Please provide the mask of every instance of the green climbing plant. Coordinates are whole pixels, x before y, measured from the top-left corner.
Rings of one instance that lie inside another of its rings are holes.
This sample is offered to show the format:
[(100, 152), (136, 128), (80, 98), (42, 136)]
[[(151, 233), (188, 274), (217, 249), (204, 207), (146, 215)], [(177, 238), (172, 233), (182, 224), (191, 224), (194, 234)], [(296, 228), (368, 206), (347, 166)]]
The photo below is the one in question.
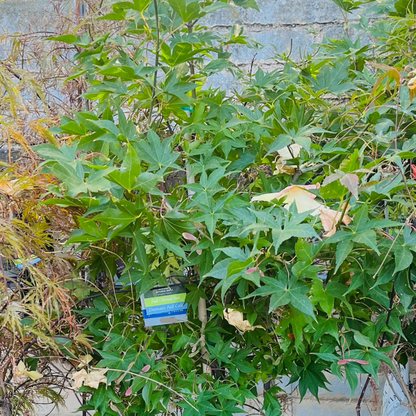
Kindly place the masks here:
[[(86, 78), (85, 109), (65, 118), (53, 129), (57, 142), (36, 146), (36, 152), (44, 159), (43, 170), (57, 178), (46, 203), (72, 208), (76, 227), (67, 241), (81, 253), (80, 267), (88, 267), (92, 287), (101, 287), (101, 293), (78, 292), (81, 308), (76, 311), (93, 348), (81, 370), (74, 374), (75, 386), (88, 397), (82, 409), (106, 415), (131, 414), (149, 415), (166, 414), (232, 416), (249, 404), (265, 415), (279, 415), (281, 387), (278, 383), (264, 391), (264, 400), (257, 402), (257, 385), (288, 376), (291, 383), (297, 382), (301, 398), (309, 391), (318, 398), (319, 388), (328, 388), (327, 373), (346, 378), (353, 391), (358, 386), (358, 373), (376, 376), (382, 362), (394, 367), (393, 359), (403, 363), (413, 356), (415, 260), (415, 153), (413, 40), (407, 24), (411, 11), (397, 6), (400, 2), (384, 1), (372, 6), (379, 18), (362, 17), (357, 26), (375, 42), (362, 45), (359, 39), (327, 39), (316, 52), (298, 62), (282, 55), (283, 67), (266, 73), (260, 68), (248, 77), (230, 59), (229, 45), (249, 42), (238, 27), (221, 35), (202, 25), (204, 16), (232, 7), (257, 7), (250, 1), (133, 0), (114, 3), (102, 18), (122, 22), (119, 33), (70, 33), (51, 39), (76, 46), (74, 76)], [(186, 284), (189, 322), (148, 328), (143, 325), (139, 296), (154, 286), (171, 284), (173, 278)], [(238, 91), (224, 91), (209, 84), (213, 74), (228, 71), (240, 82)], [(359, 2), (342, 2), (348, 12)], [(202, 312), (201, 298), (207, 303), (207, 319)], [(406, 53), (402, 52), (404, 38), (408, 39)]]

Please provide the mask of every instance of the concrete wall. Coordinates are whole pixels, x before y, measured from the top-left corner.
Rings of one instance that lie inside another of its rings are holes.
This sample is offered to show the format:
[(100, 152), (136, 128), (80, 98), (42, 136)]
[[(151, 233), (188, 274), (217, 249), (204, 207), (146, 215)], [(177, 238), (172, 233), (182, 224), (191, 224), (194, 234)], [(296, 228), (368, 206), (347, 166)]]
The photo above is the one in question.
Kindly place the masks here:
[(0, 2), (0, 35), (6, 32), (11, 33), (22, 30), (29, 31), (33, 30), (34, 31), (43, 30), (52, 24), (53, 18), (53, 11), (50, 0), (4, 0)]
[[(357, 16), (353, 15), (347, 19), (331, 0), (257, 0), (261, 11), (235, 9), (223, 11), (203, 21), (220, 32), (229, 30), (233, 24), (242, 25), (245, 33), (264, 45), (262, 49), (254, 50), (244, 46), (233, 46), (231, 50), (234, 61), (248, 71), (252, 64), (254, 68), (261, 67), (265, 70), (274, 69), (279, 63), (275, 53), (291, 53), (291, 58), (298, 59), (312, 50), (312, 44), (321, 42), (324, 37), (341, 37), (346, 35), (346, 30), (350, 30), (352, 36), (357, 36), (352, 29), (347, 29)], [(361, 388), (359, 387), (351, 398), (348, 383), (331, 377), (331, 391), (322, 390), (320, 403), (308, 394), (301, 403), (296, 386), (286, 387), (288, 394), (285, 400), (285, 416), (354, 416), (356, 403)], [(10, 33), (19, 30), (44, 30), (53, 20), (53, 10), (50, 6), (50, 0), (5, 0), (0, 3), (0, 35), (6, 31)], [(380, 416), (380, 404), (382, 395), (378, 386), (374, 384), (367, 392), (361, 411), (362, 416)], [(49, 414), (50, 408), (42, 407), (36, 415), (71, 416), (79, 404), (72, 393), (68, 392), (67, 409), (56, 410)], [(225, 85), (229, 88), (232, 83), (230, 76), (222, 74), (215, 77), (212, 81), (218, 85)], [(362, 375), (361, 385), (366, 380)]]
[[(341, 38), (348, 35), (354, 38), (358, 36), (357, 31), (351, 26), (358, 17), (358, 13), (352, 13), (347, 16), (330, 0), (257, 0), (260, 11), (238, 8), (222, 11), (205, 19), (204, 23), (220, 32), (228, 31), (235, 24), (239, 24), (243, 29), (245, 34), (263, 45), (261, 49), (257, 50), (247, 46), (233, 45), (229, 50), (232, 54), (232, 60), (248, 72), (253, 64), (254, 71), (259, 66), (265, 71), (273, 69), (280, 64), (275, 54), (280, 53), (290, 54), (291, 59), (298, 59), (312, 51), (312, 45), (320, 43), (325, 37), (334, 38)], [(214, 77), (213, 82), (222, 86), (234, 85), (231, 75), (222, 74)]]

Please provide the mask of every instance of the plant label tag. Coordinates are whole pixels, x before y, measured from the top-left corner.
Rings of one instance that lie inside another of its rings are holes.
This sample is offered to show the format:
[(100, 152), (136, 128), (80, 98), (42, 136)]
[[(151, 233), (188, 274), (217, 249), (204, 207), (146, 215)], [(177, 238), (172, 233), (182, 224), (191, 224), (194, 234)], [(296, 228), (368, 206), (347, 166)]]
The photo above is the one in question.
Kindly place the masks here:
[(180, 284), (175, 284), (170, 286), (154, 287), (140, 296), (141, 303), (145, 326), (153, 326), (185, 322), (187, 321), (187, 305), (185, 301), (186, 295), (186, 289), (184, 285)]

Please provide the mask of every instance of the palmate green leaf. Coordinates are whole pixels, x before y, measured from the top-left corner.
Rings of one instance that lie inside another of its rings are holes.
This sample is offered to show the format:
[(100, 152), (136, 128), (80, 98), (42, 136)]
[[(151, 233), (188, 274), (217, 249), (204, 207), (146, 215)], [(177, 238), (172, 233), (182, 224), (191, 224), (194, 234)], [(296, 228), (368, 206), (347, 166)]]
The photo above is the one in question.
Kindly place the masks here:
[(357, 9), (364, 4), (365, 4), (372, 1), (373, 0), (363, 0), (359, 1), (349, 0), (331, 0), (336, 4), (343, 10), (347, 12), (351, 12), (353, 10)]
[(212, 277), (218, 279), (224, 279), (227, 277), (227, 273), (228, 265), (233, 261), (230, 257), (226, 259), (222, 260), (214, 265), (214, 267), (203, 277)]
[(163, 256), (163, 253), (165, 249), (174, 253), (185, 260), (187, 260), (187, 257), (183, 249), (177, 244), (175, 244), (167, 240), (165, 237), (158, 233), (154, 233), (153, 236), (154, 242), (161, 256)]
[(271, 295), (269, 306), (269, 312), (270, 312), (281, 306), (287, 305), (290, 301), (290, 297), (288, 293), (287, 294), (286, 289), (285, 287), (277, 291)]
[(303, 398), (308, 390), (318, 399), (319, 388), (327, 389), (325, 383), (327, 382), (326, 378), (322, 372), (326, 367), (326, 366), (322, 364), (312, 363), (302, 370), (301, 375), (299, 381), (299, 391), (301, 399)]
[(409, 248), (404, 245), (405, 244), (396, 243), (394, 247), (393, 246), (393, 250), (395, 261), (395, 266), (394, 273), (396, 273), (406, 269), (412, 264), (413, 260), (413, 254)]
[(248, 349), (242, 349), (235, 352), (232, 358), (232, 362), (238, 369), (240, 371), (244, 373), (251, 373), (254, 369), (253, 365), (251, 363), (251, 359), (250, 361), (245, 358), (252, 352)]
[(263, 277), (261, 280), (267, 284), (257, 289), (252, 293), (246, 297), (246, 299), (257, 296), (263, 296), (272, 295), (270, 299), (269, 308), (269, 312), (275, 309), (280, 306), (288, 305), (290, 298), (287, 292), (287, 285), (277, 279), (273, 279), (268, 277)]
[(193, 48), (191, 43), (184, 42), (179, 42), (174, 45), (173, 50), (165, 43), (162, 44), (160, 54), (160, 59), (167, 64), (172, 67), (191, 60), (196, 58), (196, 57), (201, 51), (201, 50)]
[(355, 341), (360, 345), (367, 348), (372, 348), (376, 347), (374, 345), (368, 337), (360, 332), (355, 330), (353, 330), (354, 338)]
[(330, 295), (327, 291), (325, 291), (323, 287), (323, 283), (321, 279), (315, 279), (311, 288), (311, 295), (312, 293), (311, 301), (315, 304), (319, 303), (322, 310), (330, 317), (334, 306), (334, 297)]
[(112, 182), (120, 186), (129, 191), (131, 191), (134, 183), (135, 177), (128, 171), (114, 170), (108, 174), (106, 178)]
[(349, 385), (350, 389), (352, 393), (356, 390), (358, 384), (358, 380), (357, 373), (361, 370), (357, 364), (350, 362), (348, 362), (345, 366), (345, 376)]
[(118, 228), (123, 228), (132, 223), (140, 216), (140, 213), (129, 213), (116, 208), (108, 208), (101, 213), (93, 217), (93, 220), (103, 222), (111, 226), (115, 226)]
[(227, 277), (240, 272), (253, 262), (253, 258), (249, 257), (242, 261), (240, 260), (235, 260), (230, 263), (227, 268)]
[(311, 264), (313, 260), (315, 255), (313, 247), (314, 247), (311, 243), (303, 239), (299, 238), (295, 245), (295, 248), (296, 256), (298, 260), (306, 263), (307, 264)]
[(228, 68), (232, 67), (233, 64), (227, 59), (217, 59), (212, 61), (211, 61), (204, 67), (204, 71), (209, 74), (213, 74), (224, 70)]
[(108, 176), (114, 181), (129, 191), (131, 191), (134, 185), (136, 178), (141, 171), (140, 160), (135, 150), (131, 144), (127, 143), (126, 145), (127, 149), (123, 161), (119, 170), (111, 172)]
[(406, 309), (410, 308), (411, 305), (414, 300), (415, 292), (409, 284), (409, 278), (407, 270), (403, 270), (396, 275), (395, 284), (395, 289), (402, 305)]
[(380, 366), (381, 362), (379, 357), (375, 357), (371, 352), (371, 351), (366, 352), (368, 353), (363, 354), (362, 360), (363, 359), (369, 362), (367, 363), (369, 364), (361, 364), (363, 369), (369, 374), (371, 374), (376, 382), (378, 381), (378, 370)]
[(368, 215), (368, 208), (367, 204), (363, 204), (356, 212), (354, 215), (352, 223), (356, 228), (356, 229), (361, 231), (366, 229), (366, 226), (369, 220)]
[(75, 42), (77, 38), (77, 36), (72, 34), (62, 34), (64, 35), (46, 37), (45, 40), (52, 40), (67, 43), (71, 44)]
[(279, 391), (277, 390), (277, 386), (273, 386), (272, 388), (264, 391), (264, 396), (263, 409), (265, 413), (265, 416), (280, 416), (282, 415), (281, 408), (279, 401), (276, 397)]
[(312, 317), (316, 320), (314, 313), (312, 304), (310, 300), (306, 294), (308, 291), (308, 286), (301, 282), (294, 282), (289, 288), (287, 292), (289, 296), (290, 304), (301, 312)]
[[(88, 177), (84, 178), (84, 185), (80, 186), (79, 193), (84, 192), (88, 192), (94, 194), (100, 192), (105, 193), (110, 191), (114, 189), (112, 184), (107, 178), (108, 174), (114, 169), (112, 167), (108, 167), (102, 166), (101, 169), (94, 169), (88, 173)], [(71, 190), (74, 192), (78, 192), (76, 188)]]
[(135, 181), (133, 188), (133, 190), (140, 190), (147, 193), (154, 195), (159, 195), (163, 193), (156, 186), (158, 183), (163, 181), (163, 176), (149, 172), (143, 172), (138, 175)]
[(317, 318), (318, 324), (314, 326), (315, 331), (313, 335), (313, 340), (318, 341), (322, 336), (322, 335), (326, 333), (332, 337), (337, 341), (339, 340), (338, 326), (337, 324), (338, 320), (333, 318), (324, 318), (318, 315)]
[(179, 154), (173, 151), (171, 147), (171, 139), (166, 139), (160, 140), (158, 135), (153, 130), (149, 130), (147, 134), (147, 139), (139, 141), (137, 144), (137, 153), (139, 157), (149, 164), (149, 171), (156, 171), (162, 173), (168, 168), (175, 166), (175, 162), (179, 155)]
[(135, 10), (139, 12), (143, 12), (149, 5), (151, 1), (152, 0), (135, 0), (131, 1), (125, 1), (117, 2), (112, 4), (113, 8), (130, 9)]
[(363, 244), (371, 248), (378, 254), (380, 254), (380, 252), (377, 246), (376, 237), (376, 233), (372, 230), (368, 230), (357, 233), (352, 239), (352, 241)]
[(336, 264), (335, 271), (337, 271), (341, 265), (350, 253), (354, 246), (352, 239), (347, 239), (342, 241), (337, 244), (336, 253)]
[(311, 265), (306, 262), (299, 261), (293, 265), (291, 270), (294, 276), (297, 278), (301, 279), (306, 277), (309, 278), (316, 278), (317, 276), (317, 272), (321, 270), (322, 268), (323, 267)]
[(250, 257), (243, 261), (239, 260), (233, 260), (230, 262), (226, 261), (227, 267), (225, 277), (221, 278), (220, 282), (216, 285), (215, 290), (216, 291), (221, 288), (221, 299), (224, 299), (225, 295), (232, 285), (242, 278), (246, 280), (252, 281), (258, 286), (260, 286), (260, 276), (257, 272), (257, 274), (246, 273), (247, 268), (254, 260)]
[(181, 18), (183, 22), (187, 22), (191, 20), (196, 19), (200, 17), (200, 7), (198, 1), (189, 2), (189, 3), (184, 0), (169, 0), (170, 5)]
[(142, 270), (146, 273), (149, 271), (149, 263), (147, 255), (146, 250), (145, 244), (147, 243), (146, 239), (144, 239), (139, 229), (138, 231), (134, 232), (133, 235), (133, 250), (136, 261), (141, 265)]
[(315, 355), (322, 359), (322, 360), (331, 362), (335, 362), (339, 360), (339, 357), (331, 353), (313, 353), (313, 355)]
[(244, 298), (246, 299), (251, 298), (257, 296), (265, 296), (273, 294), (277, 292), (285, 292), (287, 287), (287, 283), (283, 282), (276, 278), (273, 278), (265, 276), (261, 279), (265, 284), (265, 285), (257, 289), (252, 293)]
[(262, 281), (266, 284), (247, 296), (246, 299), (256, 296), (264, 296), (271, 295), (269, 307), (269, 312), (270, 312), (280, 306), (290, 304), (295, 308), (305, 314), (315, 318), (313, 310), (313, 306), (306, 294), (309, 286), (292, 278), (289, 282), (278, 279), (274, 279), (269, 277), (262, 277)]
[(222, 248), (218, 248), (217, 250), (222, 252), (233, 259), (236, 260), (244, 261), (247, 257), (247, 256), (242, 250), (242, 249), (235, 247), (220, 247)]
[(230, 356), (234, 353), (235, 349), (236, 348), (231, 346), (231, 341), (227, 341), (226, 343), (217, 343), (213, 346), (207, 345), (207, 347), (210, 353), (210, 358), (216, 358), (221, 366), (222, 362), (226, 363), (230, 363)]
[(84, 174), (79, 172), (70, 165), (68, 164), (51, 163), (47, 167), (47, 172), (48, 170), (58, 177), (66, 186), (66, 194), (70, 197), (75, 197), (82, 193), (87, 192), (88, 188), (86, 183), (84, 181)]
[(279, 134), (276, 138), (272, 143), (268, 151), (267, 155), (268, 155), (277, 151), (291, 144), (292, 142), (292, 136), (288, 134)]
[(217, 222), (222, 219), (224, 219), (224, 214), (220, 212), (216, 212), (212, 211), (208, 213), (200, 215), (195, 217), (195, 220), (202, 222), (205, 224), (209, 233), (211, 238), (213, 237)]
[(352, 89), (356, 86), (348, 80), (348, 74), (349, 62), (346, 60), (342, 62), (337, 62), (333, 65), (329, 64), (324, 65), (320, 70), (316, 78), (312, 82), (312, 87), (317, 91), (321, 91), (328, 92), (334, 94), (340, 94)]
[[(84, 238), (87, 236), (91, 238), (91, 241), (97, 241), (101, 239), (105, 239), (107, 236), (107, 230), (105, 226), (103, 228), (102, 224), (99, 225), (94, 221), (90, 219), (79, 217), (78, 219), (81, 230), (76, 230), (72, 233), (70, 238), (71, 242), (80, 241), (76, 238)], [(89, 241), (84, 239), (81, 241)]]
[(395, 268), (394, 264), (388, 263), (382, 268), (376, 277), (374, 284), (375, 285), (369, 289), (371, 289), (377, 286), (382, 285), (391, 281), (394, 279), (394, 268)]
[(60, 147), (55, 146), (51, 144), (45, 143), (47, 144), (42, 144), (33, 146), (34, 150), (42, 157), (47, 160), (43, 163), (48, 163), (47, 161), (50, 160), (52, 164), (54, 160), (55, 161), (66, 164), (66, 163), (70, 163), (74, 161), (77, 150), (77, 145), (75, 144), (67, 145), (65, 144)]
[(409, 246), (409, 250), (410, 249), (414, 251), (416, 250), (416, 232), (412, 231), (411, 227), (407, 226), (403, 228), (403, 235), (404, 241), (407, 246)]
[(160, 94), (164, 94), (177, 97), (183, 104), (190, 105), (192, 104), (192, 100), (188, 93), (196, 88), (197, 84), (192, 83), (188, 82), (180, 81), (176, 71), (172, 70), (163, 83), (160, 84), (160, 88), (161, 90)]
[[(296, 216), (292, 216), (290, 220), (286, 221), (283, 228), (279, 230), (276, 226), (272, 231), (273, 244), (276, 255), (280, 246), (284, 241), (288, 240), (293, 237), (319, 237), (313, 227), (309, 224), (300, 224), (298, 216), (302, 214), (297, 214)], [(300, 219), (305, 217), (304, 214)]]
[(113, 400), (114, 398), (114, 403), (116, 403), (120, 400), (114, 392), (111, 386), (107, 386), (101, 382), (98, 387), (94, 392), (91, 398), (91, 403), (94, 407), (94, 409), (97, 409), (100, 413), (105, 414), (106, 412), (109, 400)]

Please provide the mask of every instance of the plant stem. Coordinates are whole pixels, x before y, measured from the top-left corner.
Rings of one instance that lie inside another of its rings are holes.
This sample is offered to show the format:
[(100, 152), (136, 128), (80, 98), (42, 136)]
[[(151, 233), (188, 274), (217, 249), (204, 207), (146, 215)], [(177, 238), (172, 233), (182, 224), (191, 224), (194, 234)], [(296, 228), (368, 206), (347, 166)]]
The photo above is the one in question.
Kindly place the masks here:
[[(365, 392), (369, 384), (371, 377), (370, 373), (367, 377), (366, 381), (362, 389), (355, 409), (356, 409), (356, 416), (361, 416), (361, 403), (364, 397)], [(390, 293), (389, 306), (387, 313), (385, 325), (388, 326), (388, 325), (393, 307), (394, 296), (395, 296), (394, 282), (393, 280), (393, 285)], [(386, 335), (386, 331), (384, 331), (382, 335), (382, 337), (379, 343), (380, 348), (383, 347), (385, 340)]]
[[(198, 411), (198, 409), (190, 402), (189, 402), (183, 394), (176, 391), (167, 385), (159, 381), (143, 375), (141, 374), (132, 372), (128, 370), (124, 370), (112, 368), (109, 368), (109, 370), (122, 373), (131, 375), (135, 377), (141, 378), (149, 382), (152, 382), (168, 390), (183, 400), (191, 407), (195, 410)], [(98, 370), (102, 368), (96, 368), (92, 367), (93, 370)]]
[(393, 370), (393, 374), (403, 393), (405, 395), (408, 402), (404, 405), (408, 406), (411, 412), (412, 416), (416, 416), (416, 410), (414, 402), (413, 404), (413, 399), (409, 393), (408, 388), (402, 376), (399, 368), (396, 362), (392, 358)]
[(152, 122), (152, 116), (154, 104), (155, 104), (156, 96), (157, 77), (159, 62), (160, 37), (159, 18), (157, 0), (153, 0), (154, 7), (155, 11), (156, 36), (155, 53), (155, 69), (152, 90), (152, 96), (150, 105), (149, 110), (148, 123), (148, 127), (150, 127)]

